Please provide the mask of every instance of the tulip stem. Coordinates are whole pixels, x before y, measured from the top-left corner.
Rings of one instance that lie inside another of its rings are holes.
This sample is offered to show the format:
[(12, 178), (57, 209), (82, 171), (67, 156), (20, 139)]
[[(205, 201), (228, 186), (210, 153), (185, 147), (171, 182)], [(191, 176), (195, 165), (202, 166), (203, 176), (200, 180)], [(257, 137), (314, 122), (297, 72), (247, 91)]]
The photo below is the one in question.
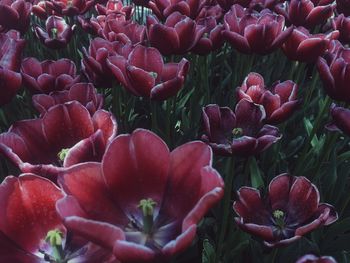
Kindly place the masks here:
[(220, 232), (218, 241), (216, 257), (216, 261), (214, 262), (219, 262), (223, 250), (224, 242), (226, 234), (229, 217), (231, 209), (230, 210), (231, 194), (233, 180), (235, 168), (235, 158), (231, 156), (231, 162), (228, 163), (228, 169), (226, 169), (225, 182), (224, 198), (223, 203), (223, 216), (222, 218)]

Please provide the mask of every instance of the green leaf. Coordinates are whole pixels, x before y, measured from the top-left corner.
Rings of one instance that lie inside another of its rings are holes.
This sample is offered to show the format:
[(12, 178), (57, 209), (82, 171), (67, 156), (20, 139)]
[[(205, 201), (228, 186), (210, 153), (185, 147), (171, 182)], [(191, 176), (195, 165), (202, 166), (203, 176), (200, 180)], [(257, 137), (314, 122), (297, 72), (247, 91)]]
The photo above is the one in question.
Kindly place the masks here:
[(202, 263), (215, 263), (215, 250), (213, 246), (210, 243), (208, 239), (205, 239), (203, 242), (202, 259)]
[(249, 161), (249, 168), (250, 172), (251, 180), (252, 187), (257, 188), (264, 187), (264, 180), (263, 180), (257, 163), (255, 157), (251, 157)]

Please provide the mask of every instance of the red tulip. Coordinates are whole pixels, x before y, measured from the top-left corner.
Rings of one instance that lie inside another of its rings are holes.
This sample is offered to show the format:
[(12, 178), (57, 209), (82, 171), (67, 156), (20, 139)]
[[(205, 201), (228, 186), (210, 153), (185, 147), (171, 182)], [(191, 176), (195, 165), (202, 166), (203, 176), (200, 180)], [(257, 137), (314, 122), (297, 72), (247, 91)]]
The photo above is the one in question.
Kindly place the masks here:
[(24, 84), (31, 92), (36, 93), (49, 93), (55, 91), (67, 90), (73, 85), (79, 81), (81, 77), (76, 74), (76, 67), (73, 61), (66, 59), (60, 59), (56, 61), (51, 60), (47, 60), (40, 62), (35, 57), (31, 57), (23, 60), (21, 67), (21, 72), (23, 79)]
[(347, 136), (350, 136), (350, 110), (342, 107), (338, 107), (334, 104), (332, 104), (330, 113), (331, 111), (332, 122), (328, 124), (327, 124), (326, 128), (331, 131), (340, 131), (344, 132)]
[(0, 87), (1, 93), (0, 102), (0, 106), (10, 102), (20, 88), (22, 80), (21, 75), (17, 72), (19, 69), (21, 58), (21, 53), (24, 48), (25, 44), (25, 40), (21, 39), (20, 38), (19, 32), (12, 30), (6, 33), (0, 33)]
[(88, 110), (76, 101), (58, 105), (51, 107), (43, 117), (38, 119), (26, 120), (16, 122), (10, 127), (9, 131), (0, 135), (0, 151), (24, 172), (32, 172), (45, 177), (55, 178), (58, 173), (75, 164), (90, 161), (100, 161), (104, 152), (106, 147), (116, 134), (117, 129), (117, 125), (112, 115), (104, 110), (99, 110), (91, 117)]
[(324, 203), (319, 203), (320, 197), (317, 187), (304, 177), (293, 177), (286, 174), (281, 174), (273, 179), (270, 183), (267, 197), (263, 198), (258, 190), (250, 187), (243, 187), (238, 190), (238, 200), (234, 202), (233, 207), (238, 216), (235, 220), (239, 227), (246, 232), (259, 237), (263, 239), (266, 246), (273, 247), (289, 244), (299, 239), (304, 235), (324, 225), (329, 225), (336, 221), (338, 217), (337, 213), (331, 205)]
[(308, 254), (298, 259), (296, 263), (337, 263), (336, 261), (333, 257), (327, 256), (318, 257), (314, 255), (310, 254)]
[(147, 21), (148, 37), (151, 45), (156, 48), (164, 55), (180, 54), (184, 54), (192, 49), (198, 42), (206, 30), (204, 26), (198, 25), (195, 21), (188, 17), (178, 12), (173, 12), (167, 19), (163, 26), (158, 20), (158, 19), (152, 16), (151, 15), (147, 17)]
[(52, 8), (52, 6), (49, 1), (43, 0), (44, 1), (39, 1), (39, 2), (33, 5), (32, 10), (33, 14), (43, 20), (45, 20), (49, 17), (48, 16), (54, 15), (55, 11)]
[(32, 5), (28, 2), (24, 0), (0, 0), (0, 27), (2, 27), (6, 30), (14, 29), (20, 31), (22, 35), (26, 32), (29, 27), (30, 21), (30, 16)]
[(242, 84), (242, 86), (237, 88), (238, 98), (239, 100), (246, 99), (250, 101), (263, 106), (265, 110), (266, 114), (266, 123), (273, 124), (277, 124), (283, 122), (288, 119), (295, 110), (298, 105), (297, 95), (297, 91), (298, 87), (294, 82), (289, 80), (282, 82), (279, 81), (273, 84), (271, 88), (266, 89), (263, 78), (260, 74), (256, 73), (249, 73)]
[(46, 24), (46, 31), (38, 26), (35, 27), (35, 31), (36, 35), (44, 45), (50, 48), (55, 49), (65, 48), (69, 42), (74, 32), (75, 26), (71, 27), (67, 24), (64, 18), (56, 16), (50, 16), (46, 21), (45, 26)]
[(302, 27), (299, 27), (293, 31), (293, 32), (286, 42), (282, 46), (283, 51), (289, 59), (298, 61), (303, 62), (311, 63), (316, 61), (320, 55), (321, 57), (328, 47), (330, 41), (338, 38), (339, 34), (339, 31), (333, 31), (327, 35), (323, 34), (316, 34), (314, 35), (310, 34), (308, 30)]
[(126, 20), (130, 20), (133, 12), (133, 10), (132, 6), (124, 6), (121, 0), (110, 0), (105, 4), (107, 5), (98, 4), (97, 3), (95, 7), (96, 9), (98, 14), (101, 15), (107, 15), (115, 13), (116, 14), (124, 15)]
[(277, 5), (275, 9), (278, 13), (283, 14), (289, 22), (296, 26), (302, 26), (308, 28), (313, 28), (318, 25), (325, 23), (327, 19), (331, 17), (333, 13), (334, 6), (328, 2), (313, 0), (315, 1), (307, 0), (291, 0), (290, 2), (286, 2), (283, 4)]
[(350, 1), (348, 0), (336, 0), (336, 8), (338, 13), (343, 14), (346, 16), (350, 16)]
[(87, 12), (94, 6), (95, 2), (94, 0), (53, 0), (51, 1), (47, 1), (47, 5), (58, 14), (62, 16), (74, 16), (84, 14)]
[(264, 122), (266, 114), (264, 108), (260, 105), (255, 104), (245, 99), (240, 100), (236, 106), (235, 113), (228, 107), (223, 107), (221, 108), (217, 105), (208, 105), (202, 109), (202, 115), (205, 133), (201, 138), (211, 146), (215, 153), (222, 155), (248, 156), (260, 153), (266, 149), (281, 138), (278, 128), (270, 125), (264, 125)]
[(224, 10), (229, 11), (233, 5), (237, 4), (241, 6), (246, 8), (258, 10), (267, 9), (273, 10), (276, 5), (281, 1), (279, 0), (217, 0), (218, 3)]
[(92, 116), (98, 110), (102, 109), (103, 103), (103, 95), (99, 94), (91, 83), (76, 83), (68, 90), (51, 92), (49, 95), (44, 94), (40, 94), (32, 96), (33, 104), (35, 108), (39, 111), (42, 116), (52, 107), (58, 104), (63, 104), (67, 102), (73, 101), (77, 101), (81, 103), (90, 113)]
[(245, 9), (239, 5), (234, 5), (224, 18), (224, 23), (225, 29), (223, 32), (225, 39), (235, 48), (240, 52), (249, 54), (250, 53), (255, 53), (264, 55), (272, 52), (281, 46), (287, 39), (293, 31), (292, 27), (285, 29), (285, 21), (283, 16), (273, 13), (269, 10), (265, 9), (259, 12), (253, 10)]
[(350, 66), (349, 68), (350, 60), (350, 49), (344, 47), (337, 41), (332, 41), (328, 50), (323, 57), (319, 57), (317, 65), (320, 76), (327, 94), (334, 100), (343, 101), (349, 103), (350, 101), (350, 91), (348, 86), (350, 79)]
[(124, 41), (124, 40), (111, 42), (107, 40), (100, 38), (94, 38), (90, 43), (88, 52), (83, 48), (83, 53), (84, 57), (82, 60), (82, 70), (91, 83), (104, 87), (109, 87), (112, 85), (113, 77), (112, 73), (107, 64), (107, 58), (111, 56), (120, 55), (127, 58), (131, 51), (132, 51), (133, 47), (130, 41)]
[(168, 258), (186, 249), (194, 239), (196, 232), (197, 224), (203, 217), (223, 196), (223, 182), (219, 174), (211, 167), (212, 155), (210, 148), (200, 142), (191, 142), (181, 146), (170, 152), (165, 143), (157, 136), (149, 131), (138, 129), (130, 135), (120, 135), (111, 143), (106, 152), (101, 163), (91, 163), (83, 164), (68, 171), (59, 179), (59, 183), (68, 195), (57, 203), (58, 212), (62, 216), (65, 226), (88, 240), (92, 240), (100, 245), (113, 250), (115, 257), (122, 262), (166, 262)]
[(186, 59), (182, 59), (179, 63), (170, 63), (164, 64), (162, 56), (157, 49), (137, 45), (131, 52), (127, 58), (119, 55), (109, 57), (107, 60), (108, 66), (118, 81), (128, 90), (136, 96), (149, 97), (156, 100), (163, 100), (176, 95), (183, 85), (189, 67), (189, 63)]
[(339, 31), (339, 36), (338, 40), (345, 44), (349, 44), (350, 42), (350, 17), (346, 17), (342, 14), (340, 14), (332, 20), (332, 24), (333, 28), (334, 29)]
[(67, 239), (67, 232), (61, 220), (56, 211), (56, 201), (64, 196), (63, 192), (57, 186), (47, 179), (31, 174), (22, 174), (18, 178), (11, 176), (6, 177), (0, 188), (0, 262), (42, 263), (50, 259), (50, 262), (71, 262), (77, 260), (77, 262), (103, 262), (108, 262), (111, 257), (110, 252), (85, 241), (71, 237)]

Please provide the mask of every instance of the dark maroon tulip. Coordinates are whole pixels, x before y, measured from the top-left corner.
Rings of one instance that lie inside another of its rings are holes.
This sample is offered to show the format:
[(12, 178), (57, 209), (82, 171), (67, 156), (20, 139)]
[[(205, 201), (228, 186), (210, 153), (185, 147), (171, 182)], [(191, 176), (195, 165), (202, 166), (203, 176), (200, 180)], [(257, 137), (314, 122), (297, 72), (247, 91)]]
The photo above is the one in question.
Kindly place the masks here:
[(314, 255), (310, 254), (308, 254), (300, 258), (295, 262), (298, 263), (337, 263), (337, 262), (334, 258), (330, 256), (326, 256), (318, 257)]
[(350, 110), (342, 107), (338, 107), (334, 104), (332, 104), (330, 113), (331, 113), (332, 120), (331, 123), (327, 124), (326, 127), (328, 130), (335, 131), (341, 131), (347, 135), (348, 136), (350, 136)]
[(340, 14), (332, 20), (332, 24), (334, 29), (339, 31), (339, 36), (338, 40), (342, 42), (344, 44), (350, 44), (350, 17), (346, 17), (342, 14)]
[(275, 6), (276, 5), (280, 2), (282, 2), (279, 0), (217, 0), (217, 2), (224, 10), (229, 11), (233, 5), (238, 4), (243, 7), (257, 10), (261, 10), (267, 8), (271, 10), (273, 10)]
[(318, 70), (326, 92), (332, 99), (345, 102), (350, 103), (350, 91), (349, 87), (350, 79), (350, 49), (342, 46), (339, 41), (331, 41), (330, 47), (323, 57), (319, 57), (317, 65)]
[(30, 21), (30, 16), (32, 5), (28, 2), (24, 0), (0, 0), (0, 27), (2, 27), (6, 30), (14, 29), (20, 31), (22, 35), (26, 32), (29, 27)]
[(108, 66), (116, 78), (125, 88), (136, 96), (148, 97), (157, 100), (164, 100), (170, 97), (175, 96), (182, 87), (189, 68), (189, 62), (184, 58), (178, 63), (170, 63), (164, 64), (162, 56), (158, 50), (154, 48), (138, 45), (131, 52), (127, 58), (119, 55), (109, 57), (107, 60)]
[(98, 244), (113, 250), (114, 256), (123, 263), (166, 262), (168, 258), (188, 248), (196, 235), (197, 224), (203, 217), (223, 196), (223, 182), (216, 170), (212, 168), (212, 153), (209, 147), (198, 141), (185, 144), (170, 152), (166, 144), (155, 134), (146, 130), (138, 129), (130, 135), (120, 135), (111, 143), (106, 152), (101, 163), (90, 163), (82, 164), (71, 169), (59, 179), (59, 183), (68, 195), (57, 203), (58, 211), (64, 221), (65, 226), (88, 240), (92, 240)]
[(173, 13), (178, 12), (192, 19), (195, 19), (198, 15), (206, 3), (206, 1), (204, 0), (150, 0), (148, 4), (148, 6), (153, 12), (157, 17), (159, 19), (163, 21)]
[(324, 1), (310, 0), (292, 0), (283, 4), (277, 5), (275, 9), (278, 13), (282, 14), (286, 17), (287, 21), (296, 26), (302, 26), (308, 28), (313, 28), (318, 25), (320, 25), (326, 22), (328, 18), (332, 17), (334, 6), (329, 3)]
[(46, 26), (46, 31), (38, 26), (35, 27), (35, 31), (36, 35), (44, 45), (50, 48), (55, 49), (65, 48), (69, 42), (73, 34), (75, 26), (72, 27), (67, 24), (63, 17), (53, 16), (48, 17), (45, 24)]
[(60, 59), (56, 61), (51, 60), (47, 60), (40, 62), (35, 57), (31, 57), (23, 60), (21, 67), (21, 72), (23, 79), (24, 84), (31, 92), (36, 93), (49, 93), (53, 91), (60, 91), (69, 89), (75, 83), (79, 82), (80, 78), (76, 73), (76, 67), (73, 61), (66, 59)]
[(121, 0), (110, 0), (105, 4), (107, 5), (98, 4), (97, 3), (95, 7), (96, 9), (98, 14), (101, 15), (107, 15), (115, 13), (118, 14), (124, 15), (126, 19), (127, 20), (131, 19), (132, 13), (133, 13), (133, 9), (132, 6), (124, 6)]
[(40, 94), (32, 96), (33, 104), (35, 108), (39, 111), (42, 116), (52, 107), (58, 104), (63, 104), (67, 102), (74, 101), (78, 101), (89, 110), (90, 114), (92, 115), (98, 110), (102, 109), (103, 103), (103, 96), (97, 93), (96, 89), (94, 88), (93, 84), (89, 83), (77, 83), (72, 86), (69, 90), (51, 92), (49, 95), (45, 94)]
[(54, 15), (55, 11), (52, 9), (52, 5), (48, 4), (50, 2), (43, 0), (45, 1), (40, 1), (37, 3), (33, 5), (32, 10), (33, 14), (43, 20), (45, 20), (49, 17), (48, 16)]
[(219, 24), (217, 24), (216, 20), (213, 16), (209, 16), (207, 17), (198, 19), (197, 21), (197, 25), (201, 25), (205, 27), (205, 32), (204, 34), (197, 43), (192, 49), (191, 51), (197, 54), (204, 55), (208, 54), (213, 51), (218, 49), (223, 45), (224, 41), (222, 34), (223, 29), (224, 29), (223, 25)]
[(202, 139), (209, 144), (216, 153), (222, 155), (247, 156), (257, 154), (263, 151), (281, 138), (278, 128), (270, 125), (264, 125), (264, 122), (266, 114), (263, 106), (255, 104), (247, 99), (240, 100), (236, 106), (235, 113), (228, 107), (223, 107), (221, 108), (217, 105), (208, 105), (203, 108), (202, 115), (204, 126), (205, 135), (202, 136)]
[(311, 63), (316, 61), (320, 55), (321, 57), (328, 47), (330, 41), (338, 38), (339, 34), (339, 31), (333, 31), (326, 35), (324, 34), (310, 34), (308, 30), (302, 27), (297, 27), (293, 32), (286, 42), (282, 45), (282, 49), (285, 54), (290, 60), (294, 60), (302, 62)]
[(350, 1), (348, 0), (336, 0), (336, 8), (338, 13), (343, 14), (346, 16), (350, 16)]
[(267, 9), (265, 9), (260, 12), (252, 10), (246, 9), (239, 5), (234, 5), (224, 18), (224, 23), (225, 29), (223, 32), (225, 39), (235, 48), (240, 52), (249, 54), (250, 53), (255, 53), (264, 55), (272, 52), (281, 46), (287, 39), (293, 31), (292, 27), (285, 29), (285, 21), (283, 16), (274, 13)]
[(112, 139), (116, 135), (117, 127), (115, 120), (111, 114), (103, 110), (98, 110), (92, 117), (88, 110), (77, 101), (57, 105), (52, 107), (40, 119), (25, 120), (16, 122), (10, 127), (9, 131), (0, 135), (0, 151), (24, 172), (32, 172), (42, 176), (49, 177), (54, 179), (60, 172), (75, 164), (90, 161), (100, 161), (104, 152), (106, 147)]
[(22, 174), (18, 178), (11, 176), (6, 177), (4, 181), (0, 186), (0, 252), (0, 262), (42, 263), (47, 262), (44, 257), (52, 259), (50, 262), (58, 262), (57, 253), (54, 253), (54, 249), (62, 249), (60, 253), (61, 260), (65, 262), (72, 262), (69, 260), (80, 262), (103, 262), (98, 260), (105, 260), (110, 263), (112, 258), (109, 252), (97, 246), (75, 238), (67, 238), (67, 232), (55, 208), (57, 200), (63, 197), (64, 193), (54, 184), (50, 181), (46, 179), (33, 174)]
[(206, 5), (202, 8), (200, 12), (196, 18), (196, 21), (203, 18), (212, 17), (216, 19), (216, 21), (221, 21), (223, 17), (224, 13), (224, 10), (217, 4), (215, 5)]
[(264, 78), (260, 74), (256, 73), (249, 73), (240, 87), (237, 88), (238, 100), (245, 99), (255, 103), (263, 106), (265, 110), (266, 114), (266, 118), (265, 122), (271, 124), (277, 124), (286, 121), (292, 114), (296, 109), (298, 105), (297, 94), (298, 86), (294, 82), (290, 80), (282, 82), (278, 81), (273, 84), (271, 88), (266, 88), (264, 82)]
[(133, 47), (130, 41), (122, 39), (119, 41), (110, 42), (110, 41), (100, 38), (94, 38), (90, 43), (88, 53), (83, 47), (83, 53), (84, 57), (82, 60), (82, 68), (83, 72), (89, 80), (91, 82), (97, 85), (104, 87), (111, 87), (113, 79), (113, 75), (111, 71), (107, 65), (107, 58), (111, 56), (120, 55), (127, 58)]
[(52, 1), (47, 1), (47, 5), (52, 9), (58, 14), (64, 16), (74, 16), (84, 14), (88, 11), (94, 6), (95, 2), (94, 0), (50, 0)]
[(188, 17), (184, 15), (182, 15), (178, 12), (174, 12), (167, 18), (164, 25), (159, 22), (157, 18), (150, 15), (147, 19), (148, 37), (151, 45), (156, 48), (164, 55), (180, 54), (184, 54), (193, 48), (198, 42), (204, 33), (206, 29), (204, 26), (198, 25), (195, 21)]
[(10, 102), (20, 88), (22, 80), (21, 76), (18, 72), (20, 64), (22, 51), (25, 45), (25, 40), (21, 39), (20, 38), (19, 32), (12, 30), (6, 33), (0, 33), (0, 90), (1, 94), (0, 99), (0, 106)]
[(336, 221), (338, 217), (337, 213), (331, 205), (324, 203), (319, 203), (320, 197), (317, 187), (304, 177), (294, 177), (287, 174), (281, 174), (273, 179), (270, 183), (267, 196), (263, 198), (258, 190), (250, 187), (241, 187), (238, 192), (238, 200), (234, 202), (233, 207), (238, 216), (235, 220), (239, 227), (246, 232), (259, 237), (263, 239), (266, 246), (273, 247), (289, 244), (299, 239), (304, 235), (324, 225), (328, 225)]

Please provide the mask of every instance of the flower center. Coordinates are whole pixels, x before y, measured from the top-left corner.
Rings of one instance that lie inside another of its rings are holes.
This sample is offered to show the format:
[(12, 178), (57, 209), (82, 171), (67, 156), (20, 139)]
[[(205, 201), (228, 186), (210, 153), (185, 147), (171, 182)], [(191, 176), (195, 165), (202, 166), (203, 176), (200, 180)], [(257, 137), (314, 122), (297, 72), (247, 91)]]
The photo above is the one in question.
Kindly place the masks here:
[(45, 240), (49, 245), (51, 248), (51, 253), (49, 254), (43, 251), (45, 260), (51, 262), (65, 262), (64, 258), (65, 258), (62, 241), (63, 237), (63, 233), (59, 230), (55, 229), (56, 230), (50, 230), (47, 234)]
[(233, 138), (238, 138), (242, 137), (243, 133), (243, 129), (241, 128), (234, 128), (232, 131)]
[(157, 204), (153, 199), (149, 198), (147, 199), (142, 199), (139, 203), (138, 208), (142, 211), (143, 219), (143, 232), (146, 234), (150, 234), (152, 231), (154, 221), (153, 220), (154, 213), (154, 209)]
[(52, 28), (51, 31), (51, 36), (53, 39), (57, 39), (58, 37), (58, 29), (56, 28)]
[(59, 161), (64, 162), (65, 159), (68, 153), (69, 149), (70, 148), (63, 148), (57, 155), (57, 156), (59, 160)]
[(157, 78), (158, 74), (155, 72), (149, 72), (149, 75), (153, 77), (155, 80)]
[(275, 220), (277, 226), (282, 229), (285, 225), (284, 218), (285, 215), (283, 211), (279, 210), (276, 210), (273, 212), (273, 216)]

